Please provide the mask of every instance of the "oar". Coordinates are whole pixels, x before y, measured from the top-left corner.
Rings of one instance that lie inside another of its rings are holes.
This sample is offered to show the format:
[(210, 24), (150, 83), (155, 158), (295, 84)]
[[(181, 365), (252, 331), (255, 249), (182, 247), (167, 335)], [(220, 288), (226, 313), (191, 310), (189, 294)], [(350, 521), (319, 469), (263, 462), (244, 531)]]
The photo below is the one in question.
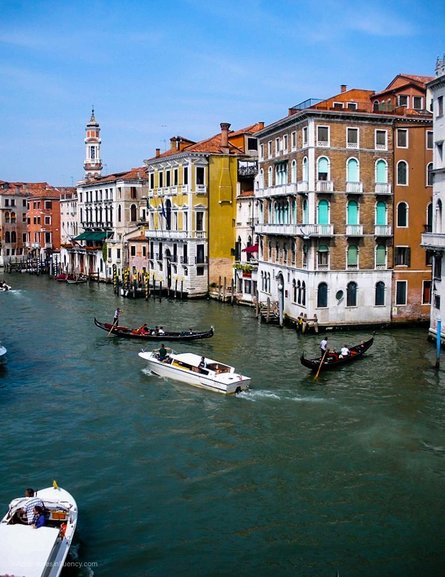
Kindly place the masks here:
[(321, 360), (316, 374), (314, 378), (315, 381), (317, 379), (321, 369), (323, 363), (326, 355), (328, 353), (328, 349), (326, 349), (323, 355)]
[(117, 324), (118, 321), (117, 321), (113, 322), (113, 323), (108, 334), (107, 335), (107, 336), (111, 336), (110, 335)]

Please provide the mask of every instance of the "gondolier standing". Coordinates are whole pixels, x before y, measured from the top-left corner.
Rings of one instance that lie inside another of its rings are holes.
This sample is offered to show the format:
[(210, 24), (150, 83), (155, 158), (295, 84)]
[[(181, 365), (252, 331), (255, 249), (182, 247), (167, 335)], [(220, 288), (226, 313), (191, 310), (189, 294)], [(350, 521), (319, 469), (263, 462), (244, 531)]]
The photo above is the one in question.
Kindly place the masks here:
[(321, 356), (323, 357), (327, 351), (328, 339), (327, 335), (326, 337), (323, 338), (320, 343), (320, 348)]
[(113, 324), (113, 325), (117, 325), (119, 320), (119, 317), (122, 311), (119, 307), (117, 308), (116, 309), (114, 313)]

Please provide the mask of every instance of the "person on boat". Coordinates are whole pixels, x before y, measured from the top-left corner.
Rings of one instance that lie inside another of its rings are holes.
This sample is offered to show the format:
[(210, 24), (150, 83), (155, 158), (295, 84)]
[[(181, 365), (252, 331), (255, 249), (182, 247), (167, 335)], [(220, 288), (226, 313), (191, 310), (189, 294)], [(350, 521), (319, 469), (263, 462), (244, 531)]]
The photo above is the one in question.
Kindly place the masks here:
[(164, 335), (165, 333), (165, 332), (162, 326), (160, 326), (158, 330), (158, 334), (160, 335)]
[(138, 334), (146, 334), (150, 332), (147, 324), (145, 323), (135, 331)]
[(113, 325), (117, 325), (118, 323), (121, 312), (122, 312), (120, 308), (116, 308), (115, 313), (114, 311)]
[(33, 519), (31, 524), (33, 528), (37, 529), (43, 526), (44, 525), (46, 520), (45, 515), (44, 509), (42, 506), (36, 505), (33, 510), (34, 516), (33, 514)]
[(34, 517), (34, 509), (37, 505), (43, 509), (44, 505), (41, 499), (35, 495), (35, 491), (31, 488), (27, 488), (25, 491), (25, 496), (27, 499), (26, 503), (22, 510), (24, 514), (26, 524), (32, 524)]
[(346, 344), (344, 344), (340, 351), (340, 358), (342, 358), (347, 357), (350, 353), (350, 351)]
[(166, 359), (167, 355), (167, 351), (164, 345), (165, 344), (161, 344), (160, 348), (159, 349), (159, 359), (160, 361), (164, 361)]
[(301, 333), (302, 332), (303, 324), (303, 313), (300, 313), (297, 318), (297, 325), (296, 327), (297, 333)]
[(321, 356), (324, 356), (325, 354), (328, 350), (328, 337), (326, 336), (321, 340), (320, 344), (320, 348)]
[(199, 364), (200, 369), (201, 368), (206, 368), (206, 363), (205, 358), (203, 355)]

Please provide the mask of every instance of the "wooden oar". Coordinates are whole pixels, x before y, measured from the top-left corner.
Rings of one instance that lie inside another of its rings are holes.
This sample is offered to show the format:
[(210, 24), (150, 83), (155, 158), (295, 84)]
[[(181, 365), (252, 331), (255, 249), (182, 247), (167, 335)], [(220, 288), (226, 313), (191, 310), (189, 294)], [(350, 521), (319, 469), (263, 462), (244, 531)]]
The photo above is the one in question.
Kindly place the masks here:
[(107, 335), (107, 336), (111, 336), (110, 335), (117, 324), (118, 321), (117, 321), (113, 322), (113, 323), (109, 332)]
[(315, 381), (317, 379), (321, 369), (323, 363), (327, 353), (328, 353), (328, 349), (326, 347), (326, 349), (320, 363), (316, 374), (314, 378)]

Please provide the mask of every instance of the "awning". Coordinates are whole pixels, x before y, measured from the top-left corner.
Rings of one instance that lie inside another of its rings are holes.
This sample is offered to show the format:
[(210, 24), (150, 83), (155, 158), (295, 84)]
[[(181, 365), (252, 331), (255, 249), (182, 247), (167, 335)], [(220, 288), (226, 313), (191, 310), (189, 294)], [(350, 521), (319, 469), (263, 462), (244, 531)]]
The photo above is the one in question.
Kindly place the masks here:
[(75, 241), (85, 240), (86, 241), (102, 241), (109, 237), (112, 234), (109, 232), (83, 232), (78, 236), (73, 239)]
[(258, 252), (258, 244), (254, 244), (256, 245), (247, 246), (246, 248), (242, 249), (242, 253), (243, 252), (249, 253)]

